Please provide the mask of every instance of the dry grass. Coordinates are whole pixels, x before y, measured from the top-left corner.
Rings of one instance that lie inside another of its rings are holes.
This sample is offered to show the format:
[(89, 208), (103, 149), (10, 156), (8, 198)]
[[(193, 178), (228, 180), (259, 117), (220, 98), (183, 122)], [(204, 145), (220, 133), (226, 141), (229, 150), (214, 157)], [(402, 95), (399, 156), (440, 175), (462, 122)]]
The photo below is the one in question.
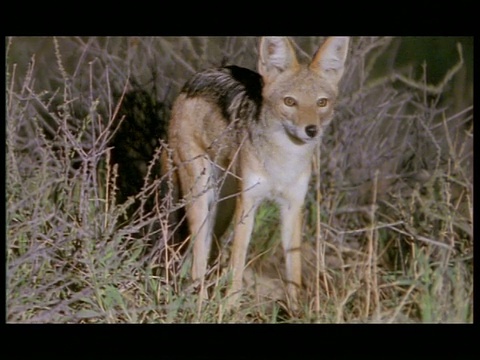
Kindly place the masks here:
[[(416, 78), (406, 69), (384, 68), (396, 40), (385, 38), (354, 38), (335, 119), (319, 149), (305, 209), (303, 253), (303, 312), (295, 318), (285, 312), (282, 251), (278, 243), (278, 216), (274, 204), (265, 204), (259, 211), (245, 279), (246, 289), (241, 308), (234, 314), (225, 313), (223, 293), (228, 277), (224, 272), (230, 238), (227, 233), (220, 255), (207, 276), (212, 299), (201, 304), (189, 276), (191, 254), (188, 241), (171, 244), (176, 229), (167, 227), (167, 217), (175, 208), (168, 185), (168, 176), (160, 179), (159, 164), (169, 107), (184, 81), (197, 70), (227, 62), (255, 69), (255, 38), (14, 38), (7, 41), (7, 183), (7, 278), (7, 322), (72, 322), (77, 323), (162, 322), (473, 322), (473, 86), (462, 60), (446, 69), (444, 81), (430, 85), (427, 76)], [(300, 50), (308, 54), (322, 41), (318, 38), (295, 38)]]

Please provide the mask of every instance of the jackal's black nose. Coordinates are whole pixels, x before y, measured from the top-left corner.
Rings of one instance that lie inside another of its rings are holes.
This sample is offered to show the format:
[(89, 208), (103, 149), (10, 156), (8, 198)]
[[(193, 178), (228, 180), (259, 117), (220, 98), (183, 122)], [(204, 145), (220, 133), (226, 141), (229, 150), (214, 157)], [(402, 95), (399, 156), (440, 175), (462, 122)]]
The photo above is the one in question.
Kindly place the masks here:
[(305, 131), (307, 135), (311, 138), (313, 138), (317, 135), (318, 131), (318, 127), (315, 125), (309, 125), (305, 127)]

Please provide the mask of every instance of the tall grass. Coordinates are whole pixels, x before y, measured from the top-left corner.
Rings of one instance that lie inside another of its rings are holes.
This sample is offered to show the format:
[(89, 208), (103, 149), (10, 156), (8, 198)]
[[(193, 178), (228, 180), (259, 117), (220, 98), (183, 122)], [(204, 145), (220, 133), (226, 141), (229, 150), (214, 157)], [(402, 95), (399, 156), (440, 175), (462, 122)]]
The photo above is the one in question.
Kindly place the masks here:
[[(174, 204), (170, 186), (170, 174), (160, 175), (161, 152), (169, 148), (164, 140), (170, 105), (185, 80), (198, 70), (228, 62), (255, 69), (255, 38), (12, 38), (7, 41), (6, 208), (7, 322), (71, 322), (76, 323), (163, 322), (473, 322), (473, 119), (472, 82), (466, 75), (463, 50), (459, 48), (458, 59), (439, 83), (430, 84), (425, 64), (422, 78), (415, 78), (411, 69), (385, 68), (385, 63), (392, 64), (394, 38), (354, 38), (334, 122), (326, 133), (314, 163), (314, 174), (306, 201), (302, 251), (303, 265), (302, 313), (289, 315), (285, 301), (282, 251), (278, 239), (278, 212), (274, 204), (266, 203), (259, 209), (250, 249), (241, 308), (233, 314), (225, 311), (223, 294), (228, 281), (227, 266), (231, 231), (223, 239), (220, 253), (209, 269), (206, 286), (210, 289), (210, 301), (200, 301), (190, 277), (191, 251), (186, 233), (176, 242), (171, 241), (179, 230), (168, 225), (168, 216), (184, 203)], [(296, 38), (298, 49), (303, 55), (311, 54), (321, 42), (321, 38)]]

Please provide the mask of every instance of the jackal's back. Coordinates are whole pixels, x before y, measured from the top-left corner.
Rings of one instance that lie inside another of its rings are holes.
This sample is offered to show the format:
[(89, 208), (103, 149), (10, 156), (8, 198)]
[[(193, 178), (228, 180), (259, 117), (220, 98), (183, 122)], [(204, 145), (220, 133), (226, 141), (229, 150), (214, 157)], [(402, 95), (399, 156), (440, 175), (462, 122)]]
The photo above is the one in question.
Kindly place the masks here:
[(195, 74), (183, 87), (182, 92), (188, 98), (200, 97), (214, 105), (219, 107), (224, 118), (228, 123), (240, 119), (243, 121), (256, 121), (259, 116), (262, 103), (262, 91), (263, 83), (262, 78), (258, 73), (248, 69), (236, 66), (228, 66), (219, 68), (209, 69)]

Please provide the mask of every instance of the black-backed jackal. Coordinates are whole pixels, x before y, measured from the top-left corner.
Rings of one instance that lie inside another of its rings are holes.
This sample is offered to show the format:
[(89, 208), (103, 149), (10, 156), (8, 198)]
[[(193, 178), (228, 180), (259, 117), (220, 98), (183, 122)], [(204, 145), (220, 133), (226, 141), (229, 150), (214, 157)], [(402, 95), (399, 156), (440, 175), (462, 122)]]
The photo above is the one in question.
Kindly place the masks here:
[(319, 48), (309, 64), (300, 64), (289, 39), (281, 37), (263, 37), (259, 45), (258, 73), (241, 67), (229, 66), (211, 69), (196, 74), (185, 85), (173, 106), (168, 138), (170, 148), (179, 191), (186, 201), (186, 214), (193, 244), (193, 259), (192, 278), (200, 281), (202, 295), (206, 296), (204, 281), (213, 236), (219, 236), (225, 231), (234, 213), (234, 234), (230, 265), (232, 280), (227, 293), (229, 305), (234, 305), (240, 293), (247, 251), (253, 227), (256, 208), (265, 199), (270, 199), (279, 204), (282, 224), (281, 238), (286, 260), (287, 293), (292, 307), (296, 307), (301, 281), (301, 252), (302, 207), (305, 198), (311, 173), (311, 163), (316, 145), (333, 116), (339, 81), (343, 74), (349, 39), (342, 37), (331, 37)]

